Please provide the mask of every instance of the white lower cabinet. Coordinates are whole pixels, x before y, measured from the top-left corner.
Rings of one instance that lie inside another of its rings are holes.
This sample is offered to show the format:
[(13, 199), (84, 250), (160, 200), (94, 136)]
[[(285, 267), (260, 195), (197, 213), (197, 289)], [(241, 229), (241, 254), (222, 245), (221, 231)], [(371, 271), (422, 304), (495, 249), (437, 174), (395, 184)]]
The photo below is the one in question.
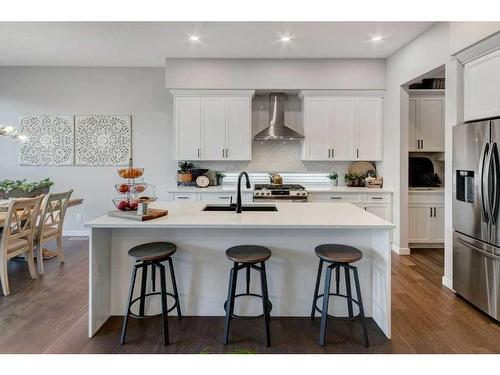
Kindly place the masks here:
[(309, 192), (309, 202), (351, 203), (385, 220), (392, 222), (392, 210), (391, 212), (392, 204), (391, 193), (387, 192), (372, 194), (373, 193), (359, 194), (348, 192), (333, 193), (321, 192)]
[[(182, 192), (170, 192), (170, 200), (188, 201), (199, 202), (203, 202), (213, 204), (228, 204), (231, 202), (236, 203), (237, 196), (237, 192), (190, 192), (186, 193)], [(242, 193), (242, 201), (247, 203), (253, 201), (253, 193), (246, 191)]]
[(408, 242), (411, 244), (440, 244), (444, 243), (444, 198), (443, 194), (410, 194), (409, 198), (408, 221)]

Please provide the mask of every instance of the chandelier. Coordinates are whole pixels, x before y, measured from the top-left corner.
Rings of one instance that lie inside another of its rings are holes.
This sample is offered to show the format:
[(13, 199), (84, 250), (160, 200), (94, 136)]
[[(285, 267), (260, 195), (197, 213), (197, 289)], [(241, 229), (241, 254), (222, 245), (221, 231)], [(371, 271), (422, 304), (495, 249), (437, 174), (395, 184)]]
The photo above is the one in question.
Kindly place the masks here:
[(0, 124), (0, 136), (4, 136), (13, 138), (18, 140), (19, 141), (24, 142), (28, 140), (27, 136), (23, 134), (19, 134), (17, 130), (14, 126), (8, 125)]

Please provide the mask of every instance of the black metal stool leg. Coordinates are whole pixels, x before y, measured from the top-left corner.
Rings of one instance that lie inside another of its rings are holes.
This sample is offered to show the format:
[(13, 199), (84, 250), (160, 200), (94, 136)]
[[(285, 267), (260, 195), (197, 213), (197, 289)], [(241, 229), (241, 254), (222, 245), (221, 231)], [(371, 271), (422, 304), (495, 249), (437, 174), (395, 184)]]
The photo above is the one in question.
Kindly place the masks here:
[(139, 265), (134, 265), (130, 283), (129, 290), (128, 302), (126, 307), (124, 319), (123, 319), (121, 335), (120, 341), (121, 345), (123, 345), (125, 341), (126, 333), (128, 322), (129, 316), (130, 314), (131, 302), (133, 298), (133, 294), (135, 283), (136, 276), (137, 272), (137, 268), (142, 267)]
[(156, 290), (156, 266), (153, 264), (151, 264), (151, 275), (152, 287), (152, 291), (155, 292)]
[(246, 293), (249, 294), (250, 292), (250, 270), (251, 272), (250, 266), (247, 266), (246, 269)]
[(324, 288), (323, 301), (322, 312), (320, 332), (319, 344), (324, 347), (325, 343), (326, 329), (327, 325), (328, 311), (329, 295), (330, 291), (331, 277), (332, 269), (334, 266), (333, 264), (328, 266), (326, 272)]
[(263, 311), (265, 324), (266, 338), (266, 345), (269, 346), (271, 345), (270, 334), (270, 325), (269, 300), (268, 295), (267, 278), (266, 271), (264, 262), (261, 262), (261, 271), (260, 269), (261, 283), (262, 297)]
[(316, 308), (316, 302), (318, 294), (320, 283), (322, 271), (323, 264), (323, 260), (320, 258), (319, 262), (317, 275), (314, 293), (311, 312), (311, 319), (314, 319), (315, 315)]
[(157, 265), (160, 269), (160, 273), (161, 295), (162, 317), (162, 324), (164, 344), (166, 347), (169, 343), (168, 320), (168, 314), (167, 299), (165, 267), (161, 263), (157, 263)]
[(353, 271), (354, 277), (357, 296), (357, 300), (359, 305), (359, 310), (360, 318), (361, 320), (364, 333), (365, 342), (365, 346), (369, 348), (369, 343), (367, 330), (362, 299), (359, 281), (357, 269), (356, 267), (353, 267)]
[(348, 309), (348, 316), (352, 318), (353, 316), (353, 307), (351, 299), (352, 297), (351, 283), (349, 269), (348, 267), (344, 267), (345, 273), (346, 290), (346, 294), (349, 298), (347, 299)]
[(234, 262), (233, 267), (230, 272), (230, 277), (228, 291), (228, 296), (226, 302), (226, 314), (224, 322), (224, 344), (227, 345), (229, 340), (229, 336), (230, 320), (231, 320), (234, 308), (234, 302), (236, 291), (237, 279), (238, 267), (238, 263)]
[(339, 294), (340, 292), (340, 266), (338, 263), (335, 268), (336, 286), (336, 293)]
[(145, 262), (143, 262), (142, 272), (141, 283), (140, 301), (139, 316), (144, 316), (145, 308), (145, 298), (147, 282), (147, 270), (149, 263)]
[(170, 257), (168, 260), (172, 284), (175, 298), (176, 306), (178, 317), (180, 319), (182, 319), (182, 316), (180, 304), (178, 292), (175, 275), (173, 265), (172, 259)]

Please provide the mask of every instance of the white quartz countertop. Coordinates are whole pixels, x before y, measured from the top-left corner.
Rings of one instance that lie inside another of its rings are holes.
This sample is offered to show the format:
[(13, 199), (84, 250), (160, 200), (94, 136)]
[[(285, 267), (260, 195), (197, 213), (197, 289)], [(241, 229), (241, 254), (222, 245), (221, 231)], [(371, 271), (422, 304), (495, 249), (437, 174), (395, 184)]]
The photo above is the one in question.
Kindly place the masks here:
[(169, 212), (167, 216), (143, 222), (105, 216), (87, 222), (84, 226), (94, 228), (254, 228), (271, 229), (275, 228), (284, 229), (291, 228), (302, 229), (392, 229), (396, 226), (354, 205), (347, 203), (276, 203), (277, 212), (245, 212), (238, 214), (231, 212), (203, 212), (202, 210), (206, 204), (201, 202), (186, 202), (156, 202), (150, 207), (167, 209)]
[[(344, 186), (334, 186), (325, 184), (317, 185), (302, 184), (308, 192), (312, 193), (316, 192), (321, 193), (371, 193), (375, 194), (386, 193), (392, 193), (392, 190), (383, 188), (350, 187)], [(180, 186), (169, 189), (166, 191), (173, 193), (201, 193), (205, 192), (209, 193), (228, 192), (236, 192), (237, 190), (235, 185), (223, 185), (219, 186), (210, 186), (206, 188), (200, 188), (193, 186)], [(253, 192), (253, 185), (251, 189), (244, 189), (242, 185), (242, 192)]]

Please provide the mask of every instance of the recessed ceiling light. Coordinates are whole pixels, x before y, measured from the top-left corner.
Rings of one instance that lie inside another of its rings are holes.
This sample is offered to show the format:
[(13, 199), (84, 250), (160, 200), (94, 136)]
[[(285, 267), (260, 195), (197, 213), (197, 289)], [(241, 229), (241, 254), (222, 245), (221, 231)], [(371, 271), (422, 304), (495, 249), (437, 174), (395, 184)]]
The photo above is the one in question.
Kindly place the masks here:
[(192, 41), (195, 42), (200, 41), (200, 37), (195, 35), (192, 35), (188, 38)]
[(289, 36), (284, 36), (279, 39), (283, 42), (287, 42), (291, 41), (291, 37)]
[(380, 41), (382, 40), (382, 36), (375, 36), (370, 39), (373, 41)]

